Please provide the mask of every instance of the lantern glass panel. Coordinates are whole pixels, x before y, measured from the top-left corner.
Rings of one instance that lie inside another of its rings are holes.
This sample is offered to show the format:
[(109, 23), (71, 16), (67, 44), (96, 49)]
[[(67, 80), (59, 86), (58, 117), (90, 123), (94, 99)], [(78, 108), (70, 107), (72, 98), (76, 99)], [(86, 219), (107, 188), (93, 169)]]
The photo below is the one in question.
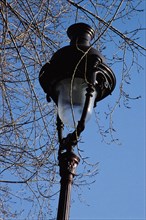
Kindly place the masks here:
[[(84, 79), (80, 78), (76, 78), (73, 80), (69, 79), (65, 79), (59, 82), (57, 85), (56, 89), (58, 93), (58, 113), (60, 118), (64, 124), (70, 127), (75, 127), (80, 119), (82, 114), (86, 98), (86, 93), (87, 93), (86, 89), (88, 88), (88, 84), (86, 83)], [(90, 100), (89, 107), (88, 105), (87, 113), (86, 122), (90, 119), (92, 112), (96, 95), (96, 91), (94, 91)]]

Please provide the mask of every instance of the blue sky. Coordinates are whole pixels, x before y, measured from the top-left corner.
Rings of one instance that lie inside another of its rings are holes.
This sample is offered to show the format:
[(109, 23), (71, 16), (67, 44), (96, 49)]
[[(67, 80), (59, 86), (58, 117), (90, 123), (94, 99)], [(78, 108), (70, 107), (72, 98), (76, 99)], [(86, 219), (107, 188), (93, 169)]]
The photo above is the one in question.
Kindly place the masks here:
[[(145, 65), (145, 59), (139, 56), (138, 62), (145, 68), (139, 73), (134, 66), (131, 70), (131, 84), (124, 84), (124, 89), (132, 98), (128, 104), (131, 108), (125, 108), (121, 100), (120, 106), (117, 105), (112, 116), (115, 132), (112, 133), (117, 141), (106, 144), (112, 140), (108, 134), (104, 142), (99, 131), (98, 123), (102, 126), (105, 131), (109, 126), (109, 119), (106, 119), (105, 112), (108, 112), (108, 105), (114, 106), (119, 97), (119, 88), (122, 76), (122, 65), (119, 63), (110, 66), (113, 70), (117, 79), (117, 85), (112, 95), (99, 102), (95, 110), (97, 115), (97, 121), (95, 121), (95, 114), (93, 113), (91, 120), (87, 123), (85, 131), (81, 134), (81, 143), (79, 143), (79, 148), (83, 151), (82, 154), (84, 157), (88, 157), (87, 162), (94, 164), (98, 162), (98, 174), (92, 177), (84, 177), (89, 182), (94, 182), (93, 184), (80, 186), (73, 185), (72, 192), (72, 197), (70, 215), (70, 220), (136, 220), (146, 220), (145, 183), (145, 172), (146, 174), (145, 165), (145, 133), (146, 119), (145, 115), (146, 107), (145, 103), (146, 97), (146, 91), (145, 87), (146, 81), (145, 74), (146, 70)], [(123, 55), (123, 51), (117, 47), (121, 44), (121, 38), (117, 36), (112, 38), (115, 42), (111, 41), (112, 32), (108, 31), (111, 33), (106, 35), (108, 42), (106, 42), (106, 48), (102, 51), (109, 64), (112, 55), (117, 53), (119, 57)], [(119, 31), (132, 30), (139, 26), (140, 22), (145, 26), (144, 22), (146, 19), (144, 12), (138, 20), (135, 15), (131, 20), (123, 21), (119, 20), (112, 23)], [(15, 198), (14, 204), (10, 202), (14, 210), (20, 208), (25, 209), (21, 216), (21, 219), (27, 219), (26, 216), (31, 209), (30, 204), (25, 201), (25, 200), (21, 203), (19, 199)], [(47, 200), (42, 201), (43, 213), (45, 217), (47, 206), (51, 205), (52, 210), (53, 208), (53, 216), (57, 214), (58, 200), (58, 194), (49, 201)], [(58, 26), (57, 33), (61, 28), (64, 34), (68, 26), (75, 22), (75, 10), (67, 19), (63, 18), (62, 27)], [(29, 188), (14, 184), (10, 186), (13, 194), (18, 190), (20, 194), (30, 193)], [(142, 45), (146, 45), (146, 37), (143, 31), (141, 33), (140, 39), (136, 39), (137, 42)], [(132, 53), (128, 52), (126, 54), (126, 59), (127, 65), (131, 66), (131, 59)], [(79, 165), (78, 164), (77, 174), (82, 175), (84, 166), (81, 161)], [(68, 45), (68, 40), (67, 36), (62, 34), (62, 46)], [(47, 188), (47, 182), (45, 182), (41, 190), (48, 193), (52, 190)], [(30, 142), (31, 147), (39, 145), (38, 140)], [(40, 87), (39, 93), (40, 97), (45, 96)], [(58, 183), (55, 189), (55, 192), (60, 188)], [(35, 183), (35, 177), (30, 184), (33, 189), (33, 180)], [(92, 19), (87, 19), (88, 22), (92, 24)], [(41, 178), (42, 173), (40, 171), (40, 183), (43, 178)], [(95, 18), (94, 21), (98, 27), (98, 22)], [(36, 201), (36, 212), (39, 206)], [(74, 182), (78, 184), (78, 177)], [(37, 80), (36, 91), (38, 88), (38, 81)], [(13, 174), (11, 180), (16, 178)], [(86, 21), (80, 20), (77, 22), (84, 22)], [(46, 101), (45, 99), (46, 106), (49, 106)], [(87, 167), (86, 172), (91, 166)], [(143, 5), (145, 8), (145, 4), (143, 0)], [(56, 40), (59, 38), (56, 34)], [(135, 97), (140, 97), (139, 99), (135, 99)], [(83, 6), (85, 1), (82, 1)], [(42, 63), (46, 61), (43, 59)], [(38, 76), (38, 71), (37, 73), (36, 79)], [(49, 107), (45, 109), (48, 111)], [(41, 145), (43, 142), (41, 138)], [(58, 176), (58, 182), (60, 177)], [(46, 219), (50, 219), (48, 216)]]
[[(124, 219), (122, 220), (130, 219), (145, 220), (145, 75), (137, 78), (137, 83), (141, 85), (137, 90), (138, 93), (142, 94), (142, 98), (131, 103), (131, 109), (125, 109), (122, 107), (118, 109), (114, 117), (114, 121), (117, 131), (116, 135), (120, 139), (121, 145), (114, 144), (108, 145), (102, 143), (99, 136), (93, 119), (87, 125), (83, 136), (84, 144), (82, 144), (82, 148), (90, 158), (90, 161), (99, 161), (99, 173), (96, 177), (96, 182), (90, 186), (90, 190), (86, 189), (89, 187), (84, 187), (82, 193), (82, 198), (86, 203), (79, 203), (77, 197), (71, 208), (71, 219)], [(102, 108), (102, 104), (98, 106)]]
[[(109, 145), (103, 142), (98, 130), (94, 115), (91, 120), (86, 126), (86, 130), (83, 132), (82, 139), (84, 143), (80, 144), (80, 148), (84, 151), (84, 155), (89, 157), (89, 162), (99, 162), (98, 167), (99, 172), (97, 176), (92, 179), (95, 179), (95, 183), (89, 186), (82, 187), (79, 191), (81, 193), (80, 200), (78, 197), (78, 190), (73, 186), (72, 197), (71, 212), (70, 219), (75, 220), (92, 220), (90, 219), (99, 220), (105, 219), (126, 220), (142, 220), (146, 219), (145, 186), (145, 144), (145, 126), (146, 122), (145, 113), (146, 109), (145, 102), (146, 98), (145, 96), (146, 92), (145, 85), (146, 81), (145, 74), (146, 70), (144, 57), (140, 62), (144, 68), (140, 75), (134, 68), (133, 70), (131, 84), (128, 88), (129, 93), (133, 97), (141, 96), (141, 98), (136, 100), (131, 100), (129, 104), (130, 109), (125, 108), (123, 105), (117, 107), (113, 115), (114, 127), (116, 131), (114, 134), (116, 138), (118, 138), (120, 144), (112, 143)], [(103, 115), (108, 104), (112, 103), (117, 98), (118, 90), (118, 85), (112, 95), (105, 99), (97, 105), (96, 110), (100, 112), (100, 121), (103, 125), (107, 123)], [(114, 72), (117, 78), (117, 83), (119, 86), (120, 76), (120, 71), (118, 67), (114, 67)], [(146, 45), (145, 42), (146, 37), (144, 33), (139, 41), (142, 45)], [(137, 25), (138, 20), (132, 20), (131, 25)], [(108, 47), (106, 57), (110, 56), (110, 47)], [(120, 29), (124, 29), (124, 25), (118, 28)], [(82, 172), (78, 166), (78, 173)]]

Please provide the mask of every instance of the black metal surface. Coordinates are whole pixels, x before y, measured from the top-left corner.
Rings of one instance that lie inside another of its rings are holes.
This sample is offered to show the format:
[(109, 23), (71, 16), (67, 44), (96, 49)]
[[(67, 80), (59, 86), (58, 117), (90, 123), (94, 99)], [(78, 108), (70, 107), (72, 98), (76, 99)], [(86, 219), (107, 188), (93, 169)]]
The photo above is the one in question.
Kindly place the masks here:
[(84, 23), (77, 23), (72, 25), (68, 28), (67, 33), (67, 34), (71, 41), (71, 45), (76, 44), (78, 44), (86, 46), (90, 46), (90, 41), (93, 39), (94, 35), (94, 30), (88, 25)]
[(58, 207), (57, 220), (67, 220), (69, 219), (70, 205), (71, 189), (73, 181), (74, 175), (75, 177), (76, 168), (80, 160), (78, 156), (72, 152), (71, 148), (70, 150), (67, 151), (63, 153), (60, 152), (59, 156), (58, 157), (59, 161), (60, 173), (61, 179), (60, 184), (61, 182), (60, 194)]
[(47, 99), (49, 102), (51, 97), (57, 106), (58, 94), (56, 90), (56, 84), (62, 79), (75, 77), (84, 78), (87, 82), (92, 84), (98, 92), (94, 106), (96, 106), (96, 102), (99, 101), (109, 95), (113, 90), (115, 86), (116, 82), (115, 76), (111, 69), (106, 65), (103, 56), (97, 50), (90, 46), (90, 41), (93, 37), (94, 33), (93, 29), (89, 26), (80, 22), (79, 24), (75, 24), (68, 28), (68, 34), (71, 40), (71, 45), (62, 48), (55, 53), (49, 63), (45, 64), (42, 68), (40, 72), (39, 80), (42, 87), (47, 95)]

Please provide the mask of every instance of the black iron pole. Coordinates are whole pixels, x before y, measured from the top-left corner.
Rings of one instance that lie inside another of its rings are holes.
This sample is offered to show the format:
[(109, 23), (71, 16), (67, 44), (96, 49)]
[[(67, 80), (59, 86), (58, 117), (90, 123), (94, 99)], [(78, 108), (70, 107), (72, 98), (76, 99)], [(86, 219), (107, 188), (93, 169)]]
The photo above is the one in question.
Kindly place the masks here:
[(67, 151), (59, 155), (59, 163), (61, 180), (60, 183), (61, 185), (60, 190), (60, 194), (58, 207), (57, 220), (68, 220), (69, 218), (70, 206), (71, 188), (72, 187), (73, 179), (75, 175), (75, 171), (78, 164), (80, 160), (78, 156), (71, 151)]

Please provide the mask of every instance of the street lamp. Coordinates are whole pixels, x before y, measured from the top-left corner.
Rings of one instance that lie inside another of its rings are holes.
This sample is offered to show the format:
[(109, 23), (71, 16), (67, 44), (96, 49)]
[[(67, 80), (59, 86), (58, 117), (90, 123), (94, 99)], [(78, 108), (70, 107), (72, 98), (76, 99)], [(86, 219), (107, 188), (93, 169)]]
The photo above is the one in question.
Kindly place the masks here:
[[(89, 25), (82, 23), (77, 23), (70, 26), (67, 31), (67, 34), (71, 41), (69, 46), (66, 46), (58, 50), (53, 56), (49, 63), (46, 63), (42, 68), (40, 72), (39, 79), (41, 85), (44, 91), (47, 95), (47, 101), (49, 102), (53, 100), (57, 106), (58, 111), (57, 118), (57, 126), (59, 143), (60, 143), (58, 154), (59, 165), (60, 169), (61, 183), (57, 220), (68, 220), (69, 216), (71, 187), (75, 173), (76, 168), (80, 160), (78, 156), (74, 152), (73, 148), (77, 144), (79, 136), (85, 127), (85, 124), (89, 119), (92, 113), (93, 108), (96, 107), (97, 102), (103, 99), (110, 94), (111, 94), (115, 87), (116, 81), (114, 74), (110, 68), (107, 65), (103, 56), (95, 49), (91, 47), (90, 42), (94, 36), (94, 30)], [(73, 128), (75, 130), (64, 138), (63, 137), (62, 133), (64, 124)]]

